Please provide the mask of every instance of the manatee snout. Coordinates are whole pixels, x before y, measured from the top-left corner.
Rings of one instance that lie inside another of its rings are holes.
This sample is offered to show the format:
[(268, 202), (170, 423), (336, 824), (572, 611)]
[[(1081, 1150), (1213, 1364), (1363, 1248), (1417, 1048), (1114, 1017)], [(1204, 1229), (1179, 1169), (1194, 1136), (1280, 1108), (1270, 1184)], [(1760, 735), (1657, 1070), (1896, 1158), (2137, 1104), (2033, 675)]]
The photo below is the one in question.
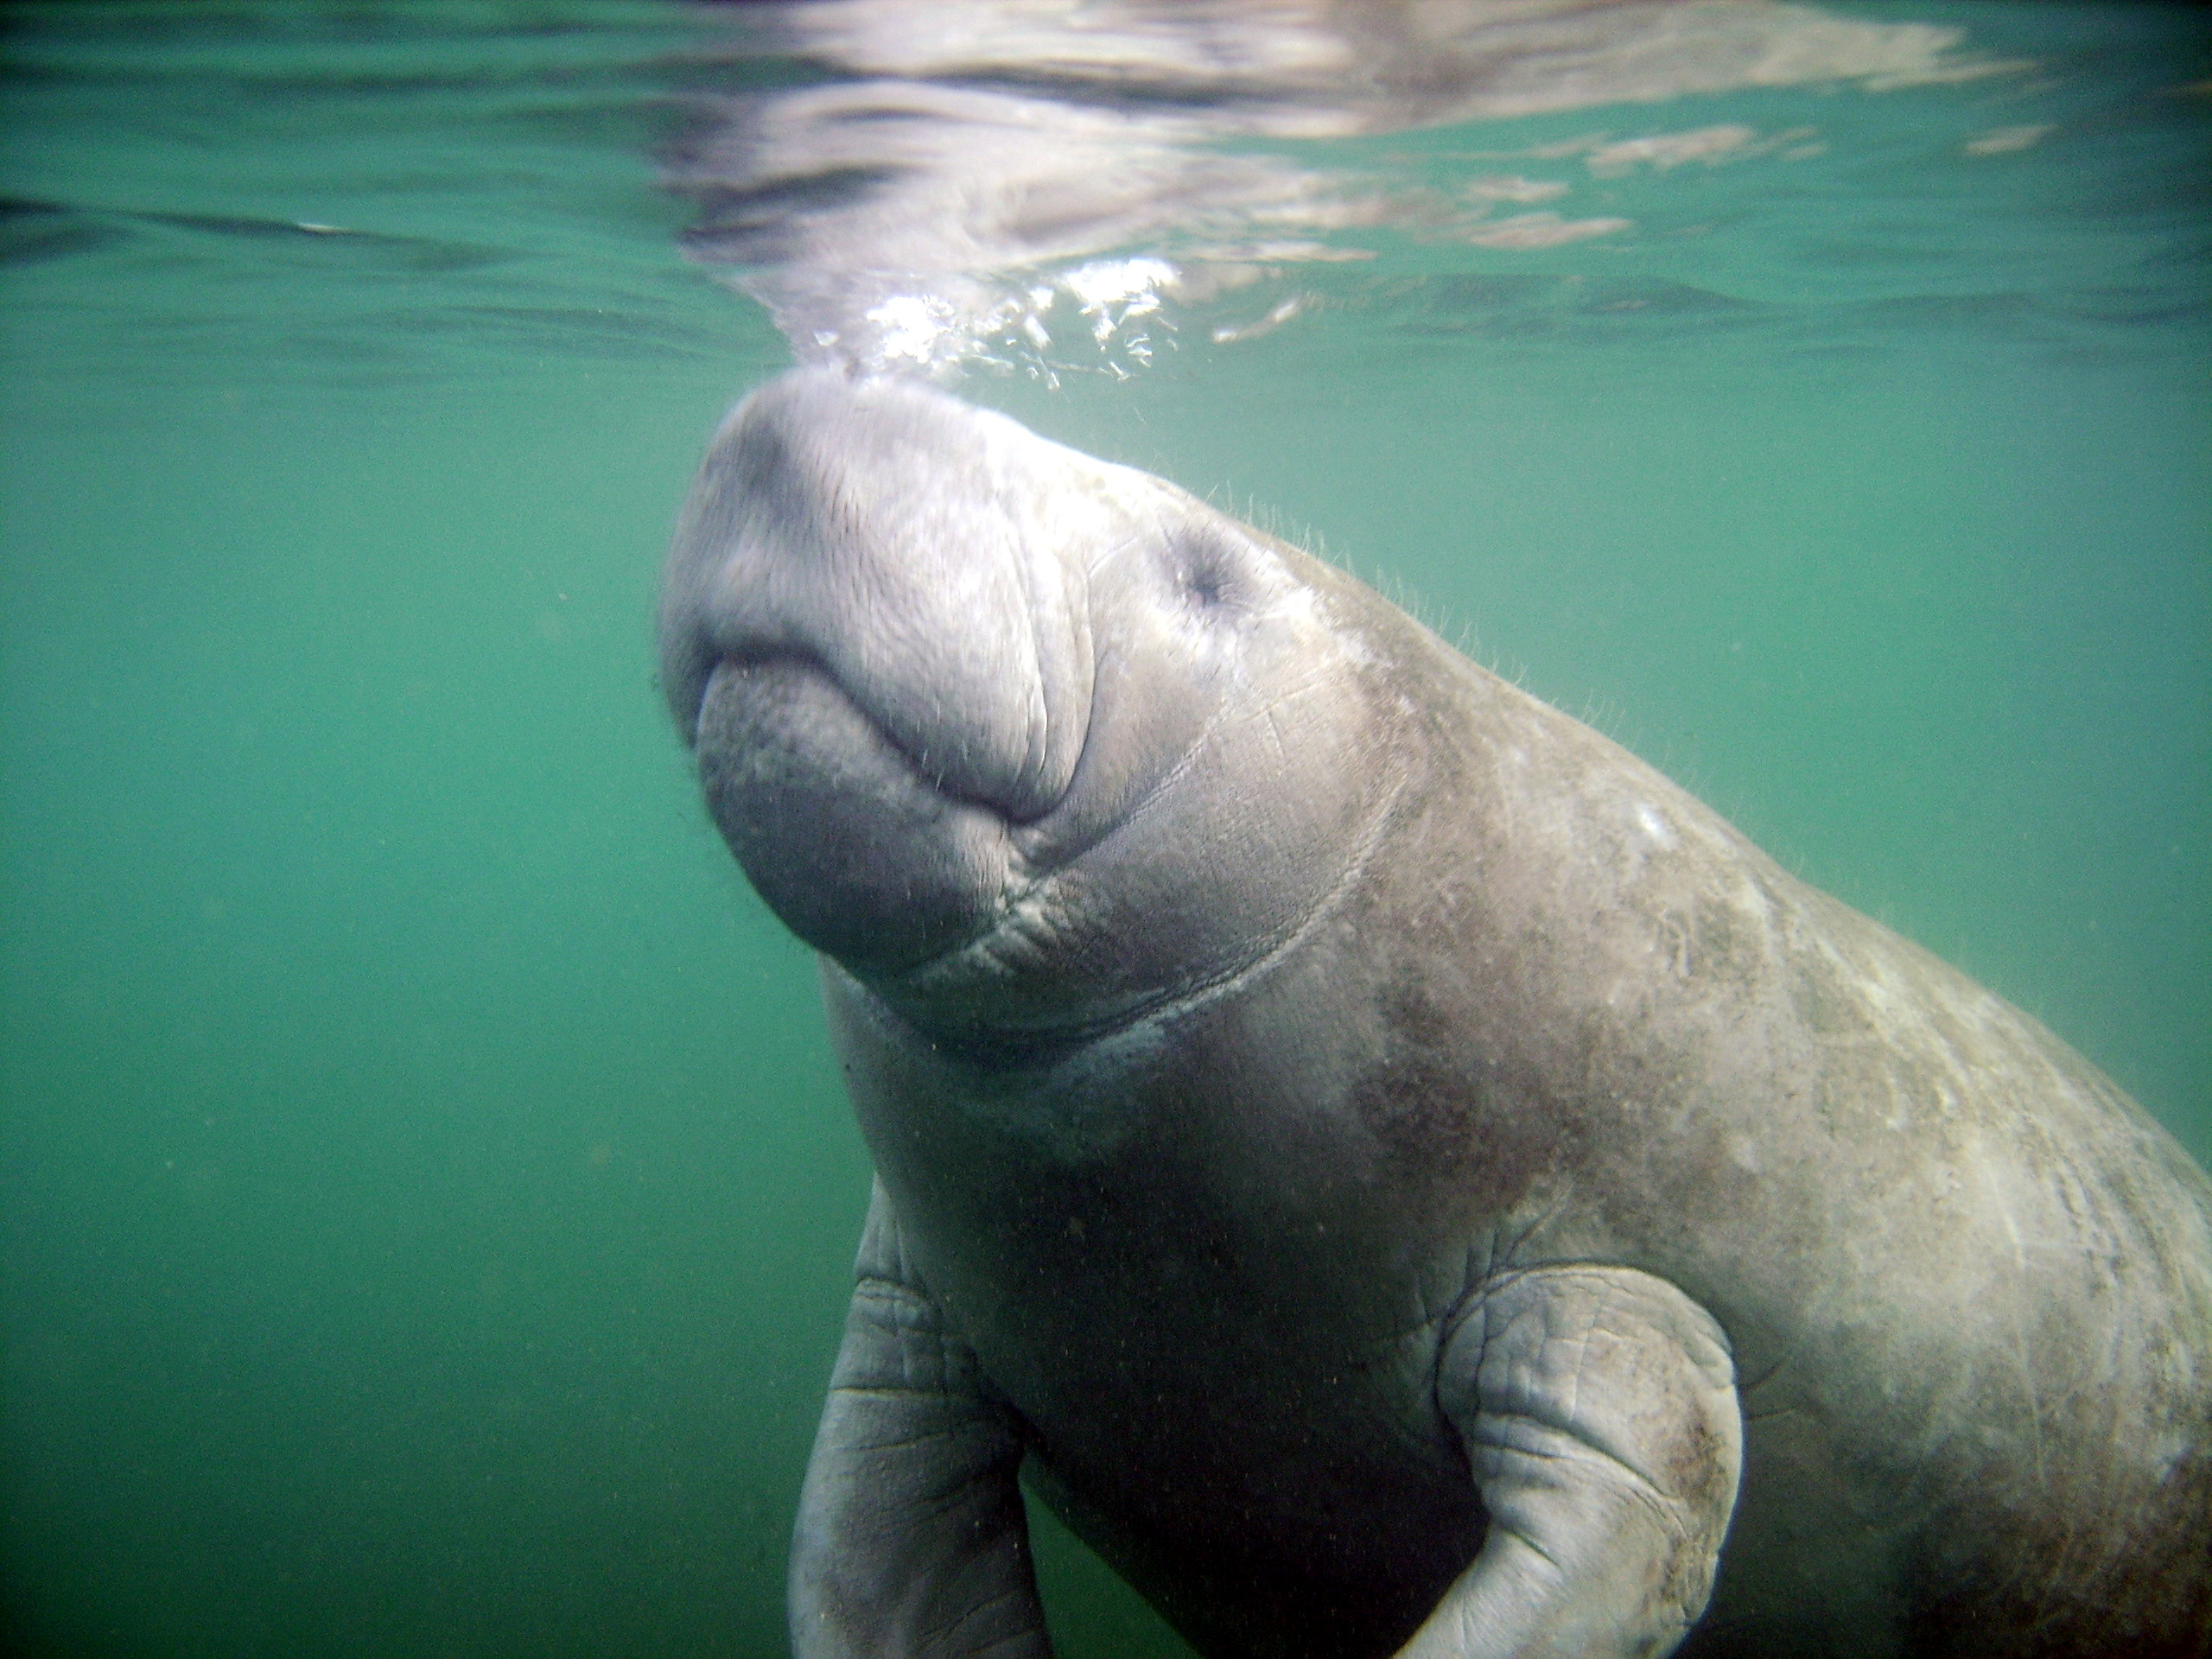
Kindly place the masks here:
[(859, 972), (897, 973), (952, 949), (990, 923), (1024, 874), (1009, 830), (1047, 814), (1066, 792), (1083, 748), (1091, 686), (1075, 573), (1010, 499), (1020, 480), (989, 417), (916, 387), (806, 371), (771, 383), (738, 406), (718, 435), (686, 506), (667, 572), (659, 629), (664, 684), (677, 721), (694, 742), (713, 815), (758, 891), (795, 933)]
[(1198, 999), (1268, 957), (1339, 889), (1396, 785), (1389, 767), (1360, 766), (1398, 701), (1360, 667), (1372, 654), (1330, 620), (1335, 575), (1157, 479), (1052, 443), (1009, 420), (915, 383), (804, 368), (758, 389), (723, 423), (685, 505), (667, 569), (660, 624), (664, 686), (678, 727), (693, 743), (711, 811), (754, 887), (785, 924), (935, 1039), (1020, 1045), (1101, 1029)]

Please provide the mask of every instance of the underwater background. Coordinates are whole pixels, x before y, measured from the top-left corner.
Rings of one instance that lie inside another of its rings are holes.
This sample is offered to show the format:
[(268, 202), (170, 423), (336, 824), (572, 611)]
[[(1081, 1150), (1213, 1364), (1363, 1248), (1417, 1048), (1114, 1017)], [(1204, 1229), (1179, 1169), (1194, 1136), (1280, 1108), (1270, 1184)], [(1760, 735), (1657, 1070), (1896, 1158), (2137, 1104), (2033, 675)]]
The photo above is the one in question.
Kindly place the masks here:
[[(2179, 6), (1626, 6), (1573, 38), (1492, 29), (1473, 5), (1448, 50), (1383, 42), (1330, 7), (835, 3), (787, 9), (539, 3), (11, 7), (0, 78), (0, 1649), (57, 1656), (780, 1655), (789, 1519), (837, 1335), (869, 1176), (825, 1046), (810, 960), (753, 898), (708, 822), (653, 679), (657, 569), (692, 467), (727, 404), (798, 356), (926, 372), (1069, 443), (1161, 473), (1336, 557), (1481, 658), (1658, 763), (1803, 876), (1937, 951), (2050, 1025), (2212, 1161), (2212, 26)], [(1186, 1651), (1039, 1510), (1047, 1605), (1069, 1659)]]

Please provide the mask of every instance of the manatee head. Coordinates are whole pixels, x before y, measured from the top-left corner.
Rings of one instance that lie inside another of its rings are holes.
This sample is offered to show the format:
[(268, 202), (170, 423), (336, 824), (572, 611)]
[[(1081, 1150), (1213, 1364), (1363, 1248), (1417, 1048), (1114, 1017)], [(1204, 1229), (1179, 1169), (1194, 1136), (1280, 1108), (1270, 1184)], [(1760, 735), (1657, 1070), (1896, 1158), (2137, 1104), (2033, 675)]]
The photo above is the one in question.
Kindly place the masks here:
[(711, 813), (760, 894), (792, 930), (932, 1039), (985, 1046), (1074, 1038), (1191, 1003), (1266, 963), (1312, 923), (1363, 860), (1394, 786), (1386, 757), (1395, 708), (1373, 629), (1404, 620), (1349, 580), (1154, 477), (1048, 442), (1011, 420), (908, 380), (807, 368), (774, 380), (739, 404), (717, 434), (686, 504), (666, 571), (659, 629), (664, 686), (678, 727), (693, 743)]

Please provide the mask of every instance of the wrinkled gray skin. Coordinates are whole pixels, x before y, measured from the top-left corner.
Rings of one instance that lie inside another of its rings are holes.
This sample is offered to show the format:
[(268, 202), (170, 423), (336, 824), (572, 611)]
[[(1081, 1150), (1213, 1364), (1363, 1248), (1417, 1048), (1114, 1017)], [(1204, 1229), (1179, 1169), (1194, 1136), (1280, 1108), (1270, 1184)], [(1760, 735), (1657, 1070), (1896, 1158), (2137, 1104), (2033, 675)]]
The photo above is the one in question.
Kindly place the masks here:
[(924, 387), (807, 370), (756, 391), (715, 439), (678, 531), (661, 621), (666, 689), (725, 835), (766, 902), (819, 950), (835, 1040), (880, 1175), (845, 1340), (808, 1476), (791, 1573), (799, 1655), (1046, 1655), (1016, 1478), (1019, 1473), (1207, 1655), (2202, 1654), (2212, 1614), (2212, 1188), (2145, 1114), (2040, 1026), (1908, 943), (1793, 879), (1706, 808), (1608, 741), (1473, 665), (1358, 583), (1147, 475), (1094, 461)]

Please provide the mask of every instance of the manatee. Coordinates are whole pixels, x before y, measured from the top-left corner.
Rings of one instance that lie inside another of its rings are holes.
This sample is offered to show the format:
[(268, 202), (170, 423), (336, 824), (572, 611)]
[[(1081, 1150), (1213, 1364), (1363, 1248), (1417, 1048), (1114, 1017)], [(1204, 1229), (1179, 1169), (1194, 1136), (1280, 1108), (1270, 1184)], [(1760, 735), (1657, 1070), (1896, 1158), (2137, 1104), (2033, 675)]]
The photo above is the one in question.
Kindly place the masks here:
[(743, 400), (716, 435), (678, 524), (659, 621), (664, 687), (715, 820), (759, 894), (819, 955), (830, 1032), (877, 1173), (847, 1326), (804, 1488), (789, 1580), (798, 1655), (1048, 1655), (1026, 1534), (1024, 1482), (1206, 1656), (2204, 1655), (2212, 1646), (2212, 1184), (2143, 1109), (2040, 1025), (1913, 944), (1795, 879), (1715, 814), (1624, 749), (1469, 661), (1354, 579), (1147, 474), (1086, 456), (923, 384), (795, 370)]

